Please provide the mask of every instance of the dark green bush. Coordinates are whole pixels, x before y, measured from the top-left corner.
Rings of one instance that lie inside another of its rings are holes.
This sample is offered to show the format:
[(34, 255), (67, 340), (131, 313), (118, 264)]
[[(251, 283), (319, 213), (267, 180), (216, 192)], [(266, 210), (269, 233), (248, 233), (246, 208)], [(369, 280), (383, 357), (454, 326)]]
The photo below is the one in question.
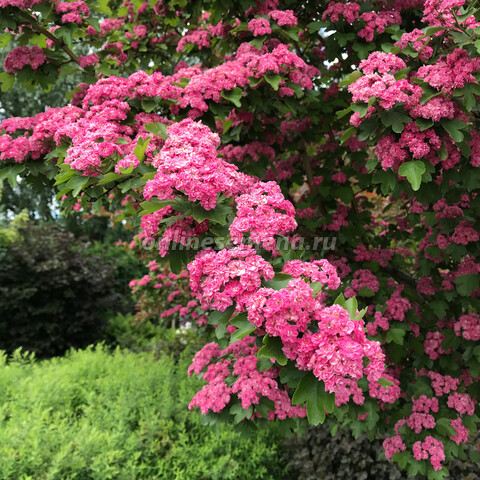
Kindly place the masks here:
[(81, 348), (99, 340), (106, 323), (102, 318), (107, 310), (116, 307), (119, 303), (119, 296), (115, 291), (112, 280), (113, 271), (99, 256), (84, 255), (82, 244), (75, 241), (72, 234), (59, 231), (54, 227), (43, 227), (28, 225), (20, 231), (22, 239), (0, 249), (0, 349), (11, 351), (21, 346), (43, 357), (63, 354), (70, 347)]
[(33, 479), (38, 480), (106, 480), (110, 479), (133, 480), (183, 480), (276, 479), (289, 478), (281, 459), (283, 455), (283, 438), (274, 427), (260, 431), (253, 437), (245, 437), (238, 434), (233, 426), (224, 425), (217, 438), (212, 428), (202, 426), (199, 413), (187, 411), (188, 402), (202, 383), (185, 375), (192, 353), (183, 354), (178, 364), (165, 355), (156, 362), (152, 353), (138, 354), (117, 350), (113, 354), (103, 347), (70, 353), (67, 357), (35, 362), (19, 357), (6, 365), (0, 365), (0, 479), (5, 480)]
[(113, 290), (121, 296), (121, 303), (115, 308), (123, 313), (129, 313), (134, 310), (135, 302), (129, 283), (132, 279), (142, 277), (146, 272), (146, 267), (144, 262), (136, 256), (134, 252), (129, 247), (124, 244), (104, 243), (96, 242), (85, 250), (85, 254), (101, 257), (102, 261), (106, 264), (113, 270), (112, 281)]

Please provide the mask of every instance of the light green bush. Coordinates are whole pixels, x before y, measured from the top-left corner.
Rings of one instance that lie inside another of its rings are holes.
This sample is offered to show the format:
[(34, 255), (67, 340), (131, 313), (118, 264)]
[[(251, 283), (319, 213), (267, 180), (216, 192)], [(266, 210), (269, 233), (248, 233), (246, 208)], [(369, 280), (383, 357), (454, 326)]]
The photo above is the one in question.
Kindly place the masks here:
[(274, 428), (258, 432), (254, 437), (246, 437), (225, 426), (217, 437), (212, 428), (201, 426), (199, 414), (187, 411), (187, 405), (199, 385), (198, 380), (187, 378), (186, 371), (191, 354), (183, 353), (177, 365), (166, 355), (155, 361), (153, 353), (134, 353), (117, 350), (112, 353), (103, 347), (71, 352), (67, 357), (38, 362), (17, 354), (13, 361), (0, 365), (0, 479), (5, 480), (61, 480), (156, 479), (181, 480), (278, 479), (285, 478), (285, 468), (281, 461), (283, 440)]

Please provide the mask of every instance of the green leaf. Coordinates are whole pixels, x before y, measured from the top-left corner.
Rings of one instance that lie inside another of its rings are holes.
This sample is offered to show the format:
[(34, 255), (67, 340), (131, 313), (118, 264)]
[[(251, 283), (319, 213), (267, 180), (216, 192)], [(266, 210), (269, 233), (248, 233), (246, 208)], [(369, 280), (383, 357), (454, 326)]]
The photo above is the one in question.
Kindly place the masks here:
[(371, 297), (375, 295), (375, 294), (372, 290), (365, 286), (364, 286), (358, 291), (358, 295), (364, 297)]
[(321, 290), (323, 285), (321, 282), (316, 281), (309, 284), (312, 289), (314, 298), (315, 297), (318, 296), (318, 295)]
[(183, 245), (178, 244), (174, 243), (170, 246), (168, 258), (170, 265), (171, 271), (176, 274), (178, 274), (182, 271), (183, 265), (187, 263), (188, 256), (188, 252)]
[(114, 181), (119, 179), (120, 178), (125, 178), (125, 176), (114, 172), (110, 172), (106, 174), (105, 174), (103, 178), (102, 179), (98, 181), (97, 185), (103, 185)]
[(108, 5), (109, 4), (109, 0), (98, 0), (98, 7), (95, 9), (101, 13), (108, 15), (112, 15), (112, 11)]
[(464, 275), (458, 276), (455, 280), (456, 288), (459, 294), (463, 296), (470, 296), (472, 292), (477, 290), (480, 286), (478, 274), (471, 273)]
[(464, 138), (464, 134), (460, 130), (467, 128), (467, 125), (463, 122), (457, 119), (452, 119), (448, 120), (442, 118), (441, 123), (445, 130), (449, 133), (453, 140), (457, 143), (462, 142)]
[(334, 395), (325, 391), (324, 383), (318, 380), (313, 374), (309, 372), (301, 380), (292, 398), (292, 404), (297, 405), (306, 403), (307, 417), (310, 424), (314, 426), (324, 422), (326, 416), (326, 412), (330, 413), (333, 411), (335, 404), (335, 399)]
[(136, 188), (141, 187), (145, 185), (145, 181), (141, 178), (137, 177), (133, 177), (128, 180), (119, 184), (119, 187), (122, 193), (124, 193), (128, 191), (128, 190), (132, 190)]
[(194, 220), (200, 223), (207, 219), (218, 224), (223, 225), (227, 225), (227, 215), (232, 212), (232, 208), (226, 205), (217, 204), (215, 208), (211, 210), (205, 210), (202, 206), (198, 205), (194, 205), (192, 211), (192, 216)]
[(71, 188), (73, 197), (77, 197), (84, 186), (86, 186), (89, 182), (91, 180), (90, 177), (81, 176), (77, 175), (77, 176), (73, 177), (66, 183), (66, 187)]
[(410, 122), (413, 120), (409, 116), (403, 113), (390, 110), (382, 114), (381, 120), (383, 124), (387, 127), (391, 127), (395, 133), (402, 133), (404, 128), (405, 124)]
[(4, 33), (0, 35), (0, 48), (5, 48), (6, 45), (10, 42), (13, 37), (13, 35), (9, 33)]
[(25, 170), (25, 165), (15, 165), (7, 167), (0, 169), (0, 183), (6, 178), (11, 187), (14, 188), (17, 183), (17, 176)]
[(468, 112), (472, 111), (474, 107), (475, 107), (477, 102), (475, 97), (471, 92), (467, 92), (464, 96), (463, 101), (465, 107)]
[(226, 324), (229, 320), (235, 309), (233, 305), (229, 307), (224, 311), (218, 311), (216, 310), (208, 313), (209, 320), (208, 323), (212, 325), (222, 324), (220, 323)]
[(255, 407), (255, 411), (260, 414), (263, 418), (267, 418), (270, 416), (270, 412), (275, 411), (274, 402), (270, 400), (265, 397), (261, 397), (258, 404)]
[(221, 339), (225, 336), (226, 332), (226, 327), (228, 326), (224, 323), (221, 323), (217, 325), (215, 332), (217, 339)]
[(454, 427), (450, 425), (450, 419), (444, 417), (437, 420), (436, 421), (436, 429), (440, 434), (445, 436), (449, 435), (451, 436), (455, 436), (458, 434), (457, 433)]
[(284, 354), (282, 349), (283, 345), (282, 341), (277, 337), (272, 337), (267, 334), (264, 336), (263, 341), (264, 346), (259, 349), (257, 353), (257, 358), (274, 358), (280, 366), (285, 366), (287, 363), (287, 358)]
[(334, 302), (334, 304), (337, 304), (343, 307), (344, 308), (346, 308), (346, 300), (343, 294), (344, 293), (342, 293), (338, 295)]
[(1, 89), (2, 92), (6, 92), (11, 89), (15, 82), (15, 75), (6, 72), (2, 72), (1, 74), (0, 72), (0, 83), (2, 84)]
[(381, 386), (387, 388), (389, 386), (391, 386), (395, 384), (391, 381), (383, 377), (379, 379), (378, 382)]
[(146, 113), (150, 113), (156, 109), (157, 109), (158, 105), (158, 101), (156, 99), (152, 98), (143, 98), (141, 101), (141, 105), (143, 109)]
[(53, 186), (56, 186), (66, 182), (75, 175), (78, 173), (74, 170), (66, 170), (68, 171), (63, 171), (54, 177), (56, 181)]
[(274, 90), (277, 91), (282, 80), (282, 78), (281, 76), (277, 74), (273, 75), (271, 74), (267, 74), (265, 77), (266, 82), (271, 85)]
[(419, 190), (421, 183), (422, 176), (426, 170), (425, 164), (422, 161), (416, 160), (407, 162), (401, 165), (398, 172), (399, 175), (406, 177), (412, 188), (415, 191)]
[(362, 122), (359, 127), (360, 132), (357, 138), (361, 141), (367, 140), (369, 138), (378, 130), (379, 126), (379, 125), (376, 119), (371, 118)]
[(241, 403), (238, 403), (234, 405), (229, 409), (230, 414), (234, 415), (234, 423), (238, 423), (245, 419), (245, 418), (249, 418), (252, 416), (253, 412), (253, 408), (251, 405), (248, 409), (244, 410)]
[(279, 374), (281, 383), (286, 385), (291, 388), (297, 388), (301, 380), (306, 374), (304, 371), (299, 371), (294, 362), (289, 362), (286, 366), (281, 369)]
[(432, 303), (431, 301), (430, 306), (435, 315), (439, 318), (443, 318), (446, 314), (447, 308), (447, 304), (444, 302), (438, 300), (433, 302)]
[(415, 121), (416, 125), (419, 127), (420, 131), (423, 131), (433, 126), (433, 121), (431, 120), (426, 119), (422, 118), (417, 118)]
[(399, 345), (403, 345), (405, 333), (406, 333), (404, 329), (398, 328), (390, 328), (387, 332), (386, 338), (386, 342), (389, 343), (393, 342)]
[(344, 131), (340, 138), (340, 142), (341, 144), (345, 143), (346, 140), (356, 133), (356, 128), (354, 127), (350, 127)]
[(166, 132), (167, 127), (165, 124), (156, 122), (154, 123), (149, 123), (145, 125), (145, 130), (148, 132), (160, 137), (165, 140), (168, 138), (167, 131)]
[(238, 315), (232, 319), (230, 323), (237, 327), (237, 329), (231, 336), (231, 343), (240, 340), (251, 333), (257, 328), (248, 321), (248, 316), (246, 312), (243, 312)]
[(354, 319), (356, 315), (358, 309), (358, 305), (356, 297), (350, 297), (349, 299), (345, 301), (345, 305), (344, 307), (348, 312), (350, 316), (351, 319)]
[(137, 143), (133, 151), (133, 153), (139, 161), (140, 162), (142, 162), (144, 158), (145, 153), (151, 139), (151, 137), (147, 137), (145, 140), (141, 137), (139, 137), (137, 141)]
[(228, 91), (222, 91), (221, 94), (223, 98), (232, 102), (237, 108), (241, 108), (241, 100), (243, 96), (242, 90), (238, 87), (237, 87), (232, 90)]
[(342, 118), (348, 114), (352, 112), (352, 110), (351, 106), (348, 107), (342, 110), (337, 111), (336, 114), (337, 119), (341, 119)]
[(155, 198), (148, 201), (141, 202), (140, 205), (145, 213), (153, 213), (171, 204), (172, 200), (171, 199), (167, 200), (161, 200), (157, 198)]
[(265, 36), (256, 37), (256, 38), (249, 43), (260, 51), (266, 39), (266, 36)]
[(287, 287), (290, 280), (291, 280), (295, 278), (291, 275), (282, 273), (276, 273), (273, 279), (263, 282), (264, 286), (268, 288), (271, 288), (275, 290), (280, 290)]
[(359, 78), (362, 76), (363, 76), (360, 70), (355, 70), (349, 74), (347, 78), (340, 82), (339, 87), (341, 87), (349, 85), (353, 83)]
[(362, 319), (366, 313), (368, 309), (368, 307), (366, 307), (359, 311), (359, 312), (353, 319), (353, 320), (358, 321)]

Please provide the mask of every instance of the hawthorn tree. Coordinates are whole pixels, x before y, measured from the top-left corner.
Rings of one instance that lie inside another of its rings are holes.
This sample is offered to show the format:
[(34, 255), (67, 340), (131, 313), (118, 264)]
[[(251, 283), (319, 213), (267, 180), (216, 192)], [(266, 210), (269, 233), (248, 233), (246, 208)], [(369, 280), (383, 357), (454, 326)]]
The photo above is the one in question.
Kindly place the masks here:
[(281, 419), (287, 430), (323, 422), (384, 438), (385, 455), (412, 473), (440, 479), (448, 475), (448, 462), (460, 455), (477, 430), (480, 365), (480, 247), (480, 140), (477, 99), (480, 94), (480, 13), (475, 0), (318, 1), (268, 0), (73, 1), (0, 0), (1, 45), (14, 46), (6, 57), (0, 79), (4, 91), (15, 85), (48, 90), (75, 73), (81, 80), (62, 108), (51, 108), (32, 117), (4, 119), (0, 126), (1, 179), (34, 183), (39, 176), (55, 183), (65, 210), (114, 211), (117, 218), (138, 225), (137, 245), (155, 246), (157, 255), (139, 286), (168, 278), (156, 271), (160, 262), (169, 262), (172, 282), (188, 277), (194, 299), (176, 310), (216, 325), (216, 339), (196, 354), (189, 372), (202, 375), (207, 385), (192, 399), (191, 408), (199, 407), (207, 424), (230, 420), (245, 426)]

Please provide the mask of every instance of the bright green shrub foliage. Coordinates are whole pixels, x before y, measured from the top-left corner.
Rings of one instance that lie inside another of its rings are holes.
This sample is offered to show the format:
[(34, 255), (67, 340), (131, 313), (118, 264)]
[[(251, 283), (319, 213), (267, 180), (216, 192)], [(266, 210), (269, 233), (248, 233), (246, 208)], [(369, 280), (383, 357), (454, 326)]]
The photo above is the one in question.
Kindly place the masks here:
[(176, 367), (171, 357), (163, 356), (156, 362), (150, 353), (127, 353), (118, 349), (112, 354), (102, 347), (75, 352), (67, 356), (37, 363), (17, 354), (15, 360), (0, 369), (0, 479), (5, 480), (61, 480), (156, 479), (181, 480), (275, 479), (288, 478), (280, 461), (282, 455), (281, 438), (274, 429), (260, 430), (252, 437), (240, 436), (232, 427), (224, 426), (218, 437), (212, 428), (201, 426), (199, 414), (187, 412), (187, 404), (199, 386), (199, 380), (185, 377), (191, 353), (184, 353)]

